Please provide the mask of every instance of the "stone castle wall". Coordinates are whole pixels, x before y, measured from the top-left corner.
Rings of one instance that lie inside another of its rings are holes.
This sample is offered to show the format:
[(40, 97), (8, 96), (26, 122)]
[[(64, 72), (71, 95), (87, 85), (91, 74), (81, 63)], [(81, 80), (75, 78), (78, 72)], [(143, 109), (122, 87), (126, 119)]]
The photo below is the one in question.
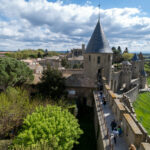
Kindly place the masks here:
[[(117, 98), (117, 97), (113, 91), (111, 91), (109, 86), (108, 86), (104, 80), (103, 79), (104, 86), (103, 84), (104, 89), (104, 93), (108, 102), (110, 107), (111, 107), (114, 114), (116, 120), (118, 124), (120, 124), (122, 128), (124, 133), (123, 135), (127, 142), (129, 147), (132, 144), (134, 144), (138, 150), (148, 150), (150, 147), (150, 137), (143, 127), (138, 121), (136, 118), (136, 115), (133, 108), (131, 99), (125, 95), (121, 98)], [(100, 128), (101, 118), (100, 113), (97, 112), (95, 118), (96, 116), (97, 121), (95, 121), (95, 126), (99, 126)], [(97, 103), (96, 98), (96, 91), (94, 94), (95, 102), (95, 110), (99, 111), (99, 105), (96, 104)], [(137, 87), (131, 90), (133, 91), (129, 93), (131, 93), (135, 91), (138, 95), (137, 91)], [(103, 131), (100, 130), (99, 134), (100, 137), (104, 134)], [(96, 141), (101, 143), (103, 142), (98, 140), (104, 140), (101, 138), (97, 140), (99, 141)], [(99, 146), (97, 149), (100, 150), (101, 150)], [(103, 145), (103, 149), (105, 149), (104, 144)]]
[(63, 70), (59, 70), (63, 73), (61, 74), (83, 74), (83, 69), (65, 69)]
[(123, 94), (130, 98), (131, 102), (134, 102), (136, 99), (139, 92), (139, 86), (137, 84), (135, 87)]

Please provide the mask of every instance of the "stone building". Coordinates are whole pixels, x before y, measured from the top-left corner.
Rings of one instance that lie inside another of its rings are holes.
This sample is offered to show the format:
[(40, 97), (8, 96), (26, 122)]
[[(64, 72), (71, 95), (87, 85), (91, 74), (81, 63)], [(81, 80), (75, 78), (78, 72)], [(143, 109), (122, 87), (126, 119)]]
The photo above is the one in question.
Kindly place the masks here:
[(74, 93), (74, 96), (80, 98), (81, 102), (83, 102), (89, 106), (93, 106), (92, 105), (91, 97), (93, 89), (96, 89), (97, 87), (97, 80), (101, 80), (102, 74), (106, 77), (107, 83), (111, 84), (110, 83), (111, 79), (111, 72), (112, 56), (112, 52), (107, 40), (102, 29), (101, 25), (99, 19), (89, 42), (84, 54), (83, 53), (84, 59), (84, 68), (81, 74), (78, 73), (78, 74), (75, 73), (67, 77), (66, 81), (66, 85), (68, 89), (68, 91), (75, 91), (73, 92), (68, 92), (70, 93)]
[(82, 65), (84, 63), (84, 59), (83, 56), (77, 56), (79, 57), (74, 57), (68, 58), (68, 63), (71, 68), (72, 68), (76, 65)]
[[(83, 55), (84, 57), (84, 68), (78, 72), (74, 71), (70, 75), (66, 77), (66, 85), (68, 89), (69, 96), (75, 98), (78, 106), (83, 105), (90, 106), (94, 108), (94, 122), (95, 134), (97, 146), (97, 150), (107, 150), (120, 149), (127, 150), (130, 145), (134, 143), (134, 147), (138, 150), (148, 150), (150, 146), (150, 137), (140, 123), (137, 121), (134, 109), (132, 103), (136, 98), (140, 89), (145, 88), (146, 84), (146, 73), (144, 69), (144, 61), (142, 53), (134, 55), (131, 61), (123, 61), (120, 67), (117, 71), (112, 64), (112, 56), (113, 54), (110, 48), (101, 26), (100, 21), (98, 21), (90, 40)], [(118, 137), (123, 139), (121, 144), (121, 139), (117, 144), (113, 145), (111, 140), (112, 136), (112, 131), (109, 129), (111, 121), (115, 119), (118, 125), (120, 125), (123, 131), (123, 137)], [(103, 107), (103, 102), (101, 97), (101, 92), (105, 95), (108, 105)], [(119, 148), (116, 146), (120, 144)], [(97, 90), (98, 89), (102, 89), (101, 91)]]
[(112, 56), (112, 51), (102, 29), (99, 19), (98, 22), (93, 33), (89, 42), (86, 49), (84, 56), (84, 67), (85, 75), (90, 77), (91, 78), (96, 81), (98, 79), (100, 80), (102, 76), (105, 76), (108, 83), (109, 84), (110, 84), (111, 78), (111, 74)]
[(120, 69), (116, 71), (113, 66), (112, 63), (112, 58), (113, 54), (108, 42), (106, 38), (101, 25), (100, 20), (98, 20), (98, 21), (95, 28), (93, 33), (89, 41), (85, 51), (83, 55), (84, 57), (84, 67), (80, 74), (75, 72), (66, 78), (66, 85), (68, 88), (68, 92), (69, 90), (73, 91), (74, 89), (74, 95), (80, 97), (86, 97), (87, 101), (86, 103), (91, 105), (89, 96), (91, 92), (87, 92), (88, 90), (91, 91), (96, 88), (100, 86), (102, 78), (103, 76), (106, 80), (106, 83), (110, 86), (112, 91), (116, 93), (121, 94), (130, 90), (134, 87), (137, 86), (139, 90), (139, 88), (145, 88), (146, 84), (146, 73), (144, 70), (144, 59), (142, 53), (139, 54), (139, 58), (137, 54), (135, 54), (130, 62), (128, 61), (124, 61), (121, 63), (121, 67)]
[(67, 57), (70, 58), (70, 57), (74, 57), (83, 56), (83, 55), (85, 51), (85, 43), (84, 45), (83, 43), (81, 48), (76, 48), (72, 49), (70, 53), (69, 53)]
[(39, 63), (41, 65), (45, 68), (48, 66), (46, 65), (50, 65), (52, 68), (59, 69), (57, 68), (61, 67), (61, 58), (60, 60), (59, 56), (53, 56), (51, 57), (47, 57), (43, 59), (40, 60)]

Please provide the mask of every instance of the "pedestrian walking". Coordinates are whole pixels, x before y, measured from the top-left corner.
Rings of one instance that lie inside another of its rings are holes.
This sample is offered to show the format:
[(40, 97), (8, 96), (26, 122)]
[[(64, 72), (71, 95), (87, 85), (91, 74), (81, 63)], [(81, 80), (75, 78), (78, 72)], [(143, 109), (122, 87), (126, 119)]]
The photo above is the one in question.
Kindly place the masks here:
[(118, 126), (119, 137), (120, 136), (121, 136), (123, 131), (122, 130), (121, 126)]
[(115, 128), (117, 127), (117, 123), (115, 121), (114, 119), (111, 123), (112, 132), (114, 129)]
[(116, 145), (117, 141), (117, 138), (119, 134), (118, 130), (116, 129), (118, 128), (114, 128), (113, 132), (112, 130), (114, 138), (114, 142)]
[(106, 100), (104, 96), (103, 98), (103, 104), (105, 107), (106, 104)]
[(100, 97), (103, 98), (103, 94), (101, 90), (100, 95)]

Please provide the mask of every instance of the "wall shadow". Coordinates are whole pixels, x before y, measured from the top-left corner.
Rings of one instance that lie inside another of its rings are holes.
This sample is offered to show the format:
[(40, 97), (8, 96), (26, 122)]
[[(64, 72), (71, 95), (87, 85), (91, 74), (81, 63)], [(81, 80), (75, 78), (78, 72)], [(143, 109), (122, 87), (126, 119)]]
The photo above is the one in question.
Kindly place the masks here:
[(94, 122), (94, 109), (90, 107), (86, 106), (85, 106), (84, 102), (82, 105), (81, 103), (79, 107), (78, 108), (78, 113), (77, 118), (78, 118), (81, 129), (84, 131), (84, 134), (80, 137), (79, 142), (79, 144), (74, 146), (73, 150), (96, 150), (96, 141), (95, 137)]

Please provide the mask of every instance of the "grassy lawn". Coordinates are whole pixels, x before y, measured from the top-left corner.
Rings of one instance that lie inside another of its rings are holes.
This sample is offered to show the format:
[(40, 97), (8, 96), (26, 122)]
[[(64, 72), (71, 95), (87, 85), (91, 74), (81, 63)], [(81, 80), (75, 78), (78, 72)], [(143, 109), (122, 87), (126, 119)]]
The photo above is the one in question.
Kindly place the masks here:
[(137, 118), (142, 124), (149, 134), (150, 136), (150, 92), (147, 92), (139, 94), (138, 98), (137, 99), (133, 104), (137, 117)]

